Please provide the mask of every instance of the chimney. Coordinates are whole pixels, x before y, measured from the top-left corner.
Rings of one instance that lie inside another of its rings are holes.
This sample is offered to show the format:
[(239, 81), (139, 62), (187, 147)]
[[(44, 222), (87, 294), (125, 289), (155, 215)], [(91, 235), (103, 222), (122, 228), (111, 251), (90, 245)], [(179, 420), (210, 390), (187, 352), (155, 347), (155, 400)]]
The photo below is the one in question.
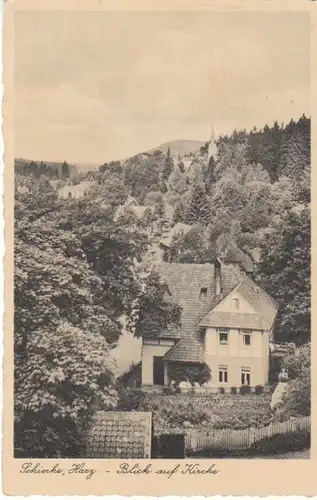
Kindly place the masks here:
[(215, 283), (215, 296), (217, 297), (221, 296), (222, 291), (221, 274), (221, 263), (220, 259), (216, 259), (214, 263)]

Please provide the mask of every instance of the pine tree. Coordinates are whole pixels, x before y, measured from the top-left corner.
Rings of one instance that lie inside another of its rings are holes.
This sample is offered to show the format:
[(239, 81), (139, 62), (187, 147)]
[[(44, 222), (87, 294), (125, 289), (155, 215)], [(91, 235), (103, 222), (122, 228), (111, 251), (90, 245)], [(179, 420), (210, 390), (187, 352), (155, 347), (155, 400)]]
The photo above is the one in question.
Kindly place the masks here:
[(288, 176), (299, 181), (303, 175), (304, 171), (310, 164), (310, 121), (303, 115), (296, 124), (292, 119), (286, 127), (283, 134), (281, 150), (280, 175)]
[(181, 222), (185, 222), (186, 218), (185, 210), (183, 205), (182, 202), (179, 202), (176, 206), (173, 215), (173, 222), (176, 223)]
[(65, 180), (65, 179), (69, 178), (70, 174), (70, 171), (68, 163), (65, 160), (62, 165), (61, 172), (61, 179)]
[(180, 159), (178, 163), (178, 167), (180, 172), (183, 173), (185, 172), (185, 166), (182, 160)]
[(210, 193), (212, 187), (215, 183), (217, 179), (215, 173), (216, 163), (213, 157), (212, 156), (209, 160), (208, 165), (204, 168), (203, 169), (204, 183), (205, 181), (206, 191), (208, 193)]
[(167, 153), (164, 160), (163, 166), (162, 177), (164, 180), (168, 180), (169, 176), (173, 170), (174, 163), (173, 165), (173, 159), (170, 152), (170, 148), (168, 147)]
[(202, 183), (198, 182), (193, 186), (190, 202), (186, 216), (186, 222), (190, 224), (200, 223), (205, 225), (209, 224), (211, 218), (209, 202), (206, 193), (205, 189)]
[(156, 218), (161, 220), (164, 218), (165, 214), (165, 206), (164, 201), (162, 195), (157, 201), (154, 206), (154, 213)]

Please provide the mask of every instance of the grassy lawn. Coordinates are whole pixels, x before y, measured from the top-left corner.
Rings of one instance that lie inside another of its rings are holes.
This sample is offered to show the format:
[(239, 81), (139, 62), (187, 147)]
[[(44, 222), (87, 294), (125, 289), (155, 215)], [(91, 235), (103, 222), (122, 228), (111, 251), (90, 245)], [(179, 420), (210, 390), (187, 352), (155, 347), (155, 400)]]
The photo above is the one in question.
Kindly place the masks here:
[(275, 418), (273, 413), (270, 408), (271, 394), (256, 395), (254, 394), (240, 395), (222, 394), (211, 395), (208, 397), (185, 395), (167, 395), (147, 394), (143, 409), (146, 409), (153, 412), (155, 433), (170, 430), (203, 429), (243, 429), (251, 426), (258, 427), (269, 425)]

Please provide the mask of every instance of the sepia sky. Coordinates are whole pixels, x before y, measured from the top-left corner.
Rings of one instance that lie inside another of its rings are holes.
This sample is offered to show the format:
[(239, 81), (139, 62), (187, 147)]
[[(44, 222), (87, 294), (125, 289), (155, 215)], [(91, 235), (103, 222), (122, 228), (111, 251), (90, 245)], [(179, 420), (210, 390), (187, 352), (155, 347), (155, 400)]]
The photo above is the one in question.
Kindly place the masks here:
[(309, 21), (307, 14), (216, 12), (203, 13), (195, 12), (128, 13), (110, 12), (55, 12), (20, 12), (16, 15), (15, 76), (15, 156), (38, 160), (100, 163), (113, 159), (119, 159), (175, 139), (207, 140), (211, 120), (217, 133), (229, 133), (235, 128), (261, 127), (265, 124), (297, 118), (303, 113), (310, 114), (309, 99)]

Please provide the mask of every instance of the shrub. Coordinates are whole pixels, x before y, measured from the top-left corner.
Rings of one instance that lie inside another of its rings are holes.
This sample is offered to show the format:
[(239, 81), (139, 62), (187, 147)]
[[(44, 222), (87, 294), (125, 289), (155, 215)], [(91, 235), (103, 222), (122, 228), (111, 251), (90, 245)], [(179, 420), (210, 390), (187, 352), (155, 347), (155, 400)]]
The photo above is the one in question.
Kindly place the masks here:
[(259, 395), (263, 394), (264, 391), (264, 387), (261, 385), (256, 385), (255, 388), (255, 394)]
[(287, 391), (283, 399), (285, 411), (292, 416), (305, 416), (310, 414), (311, 398), (311, 371), (310, 344), (302, 347), (295, 355), (291, 355), (287, 358), (283, 360), (284, 368), (288, 370), (290, 381), (287, 388)]
[(225, 392), (225, 388), (221, 386), (220, 388), (219, 386), (219, 390), (220, 394), (224, 394)]
[(121, 386), (118, 390), (119, 401), (118, 402), (117, 409), (123, 411), (129, 411), (138, 410), (140, 406), (145, 407), (146, 399), (145, 395), (141, 389), (132, 389)]
[(288, 373), (290, 379), (294, 379), (299, 378), (302, 374), (304, 368), (310, 369), (311, 365), (311, 351), (310, 344), (306, 344), (299, 349), (296, 353), (290, 353), (284, 357), (281, 364), (281, 368), (284, 368)]
[(41, 412), (37, 413), (29, 412), (25, 412), (21, 419), (16, 420), (14, 426), (14, 454), (15, 458), (79, 458), (83, 443), (82, 442), (81, 433), (76, 425), (70, 418), (53, 418), (45, 413), (45, 409)]
[(272, 384), (277, 382), (278, 378), (278, 374), (280, 373), (281, 369), (281, 359), (275, 356), (271, 353), (270, 352), (269, 361), (269, 383)]
[(256, 442), (252, 445), (252, 449), (256, 450), (264, 455), (277, 454), (292, 451), (298, 451), (310, 448), (310, 431), (295, 431), (287, 434), (276, 434), (270, 437), (266, 437)]
[(192, 384), (197, 382), (201, 385), (206, 382), (210, 381), (211, 375), (210, 368), (205, 364), (195, 364), (191, 365), (185, 364), (171, 364), (169, 371), (170, 380), (174, 380), (178, 385), (181, 381), (188, 380)]
[(163, 388), (163, 394), (168, 395), (170, 395), (175, 394), (176, 390), (169, 386), (167, 386)]
[(250, 386), (242, 385), (240, 388), (239, 393), (243, 395), (250, 394), (251, 392), (251, 388)]
[(231, 387), (231, 394), (237, 394), (237, 388), (235, 387)]

